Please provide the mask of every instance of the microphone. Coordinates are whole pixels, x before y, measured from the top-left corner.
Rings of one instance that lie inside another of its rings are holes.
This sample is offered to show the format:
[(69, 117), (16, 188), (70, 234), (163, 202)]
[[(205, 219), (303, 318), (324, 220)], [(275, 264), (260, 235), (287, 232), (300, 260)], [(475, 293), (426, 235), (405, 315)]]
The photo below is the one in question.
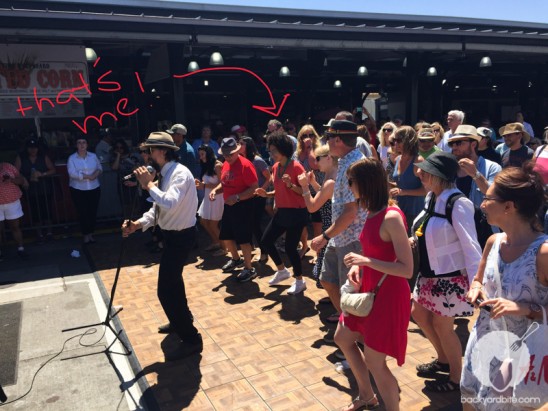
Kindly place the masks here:
[[(135, 173), (133, 171), (131, 174), (127, 175), (122, 178), (123, 181), (127, 181), (130, 180), (135, 177)], [(155, 172), (155, 169), (151, 166), (150, 165), (146, 167), (148, 172), (152, 174), (153, 173)]]

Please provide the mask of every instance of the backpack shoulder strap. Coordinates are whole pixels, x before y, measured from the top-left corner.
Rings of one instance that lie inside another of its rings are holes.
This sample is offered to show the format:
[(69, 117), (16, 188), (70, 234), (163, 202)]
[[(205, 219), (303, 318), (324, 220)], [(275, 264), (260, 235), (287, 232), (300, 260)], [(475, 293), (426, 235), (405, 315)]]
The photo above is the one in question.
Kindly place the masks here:
[(541, 148), (538, 149), (538, 153), (536, 157), (535, 158), (535, 159), (539, 157), (541, 156), (539, 155), (541, 155), (543, 151), (546, 146), (546, 144), (543, 145), (539, 147)]
[(449, 222), (452, 226), (452, 213), (454, 206), (455, 202), (460, 198), (465, 197), (465, 195), (464, 194), (460, 192), (456, 192), (456, 193), (451, 194), (447, 200), (445, 213), (445, 217)]

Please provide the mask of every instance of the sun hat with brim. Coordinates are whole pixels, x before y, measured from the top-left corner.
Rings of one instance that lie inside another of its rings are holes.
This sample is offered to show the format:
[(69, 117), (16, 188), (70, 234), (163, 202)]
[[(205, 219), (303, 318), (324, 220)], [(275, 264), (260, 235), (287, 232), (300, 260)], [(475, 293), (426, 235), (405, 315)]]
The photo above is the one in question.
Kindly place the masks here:
[(357, 135), (357, 124), (353, 122), (346, 120), (335, 120), (331, 122), (329, 127), (326, 131), (326, 135), (333, 136), (337, 136), (344, 137), (346, 136), (351, 137)]
[(241, 145), (237, 143), (236, 139), (233, 137), (227, 137), (222, 140), (221, 145), (218, 151), (218, 153), (224, 156), (232, 154), (240, 150), (241, 146)]
[(418, 139), (423, 140), (431, 140), (435, 139), (435, 136), (432, 129), (428, 128), (424, 128), (420, 130), (418, 134)]
[(155, 147), (172, 149), (177, 152), (180, 148), (175, 144), (172, 138), (168, 133), (164, 132), (152, 132), (145, 141), (143, 145), (145, 147)]
[(169, 134), (173, 134), (178, 133), (176, 134), (186, 135), (187, 133), (187, 128), (182, 124), (175, 124), (168, 130), (165, 131)]
[(526, 144), (530, 141), (531, 137), (529, 133), (527, 133), (524, 129), (523, 124), (522, 124), (518, 122), (514, 123), (511, 123), (507, 124), (499, 129), (499, 135), (503, 137), (504, 136), (509, 134), (521, 132), (522, 133), (523, 143)]
[(459, 125), (453, 134), (448, 138), (447, 142), (455, 141), (459, 140), (468, 139), (476, 140), (477, 142), (481, 141), (482, 137), (478, 133), (476, 127), (469, 125)]
[(438, 151), (433, 153), (420, 163), (413, 163), (416, 167), (426, 172), (451, 182), (455, 180), (459, 166), (458, 165), (457, 158), (452, 154), (442, 151)]
[(486, 138), (491, 138), (492, 132), (493, 131), (489, 128), (485, 127), (481, 127), (477, 128), (477, 131), (480, 136)]

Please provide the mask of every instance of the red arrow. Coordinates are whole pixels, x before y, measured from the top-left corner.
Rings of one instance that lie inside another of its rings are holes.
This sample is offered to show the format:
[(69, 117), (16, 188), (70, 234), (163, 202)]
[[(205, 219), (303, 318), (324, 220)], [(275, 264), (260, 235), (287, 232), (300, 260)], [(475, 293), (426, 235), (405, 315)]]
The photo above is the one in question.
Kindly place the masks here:
[(266, 89), (269, 95), (271, 102), (271, 106), (264, 106), (252, 105), (253, 108), (266, 113), (275, 117), (278, 117), (287, 99), (290, 95), (289, 93), (285, 94), (282, 101), (279, 106), (278, 110), (276, 111), (277, 106), (270, 88), (262, 78), (258, 75), (252, 71), (244, 68), (238, 67), (217, 67), (213, 68), (209, 68), (196, 70), (196, 71), (184, 74), (176, 74), (172, 76), (175, 78), (183, 78), (205, 72), (216, 71), (242, 71), (247, 73), (251, 75), (257, 79)]

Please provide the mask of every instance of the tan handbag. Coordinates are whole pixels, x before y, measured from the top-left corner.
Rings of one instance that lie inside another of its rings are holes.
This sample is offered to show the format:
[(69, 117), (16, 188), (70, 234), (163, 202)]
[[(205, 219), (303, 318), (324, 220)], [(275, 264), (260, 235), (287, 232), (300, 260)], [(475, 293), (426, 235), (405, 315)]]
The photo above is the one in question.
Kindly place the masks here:
[(384, 274), (373, 291), (364, 293), (344, 293), (341, 298), (340, 305), (342, 311), (356, 316), (363, 317), (368, 316), (373, 306), (373, 304), (376, 294), (380, 288), (380, 287), (386, 278), (388, 274)]

